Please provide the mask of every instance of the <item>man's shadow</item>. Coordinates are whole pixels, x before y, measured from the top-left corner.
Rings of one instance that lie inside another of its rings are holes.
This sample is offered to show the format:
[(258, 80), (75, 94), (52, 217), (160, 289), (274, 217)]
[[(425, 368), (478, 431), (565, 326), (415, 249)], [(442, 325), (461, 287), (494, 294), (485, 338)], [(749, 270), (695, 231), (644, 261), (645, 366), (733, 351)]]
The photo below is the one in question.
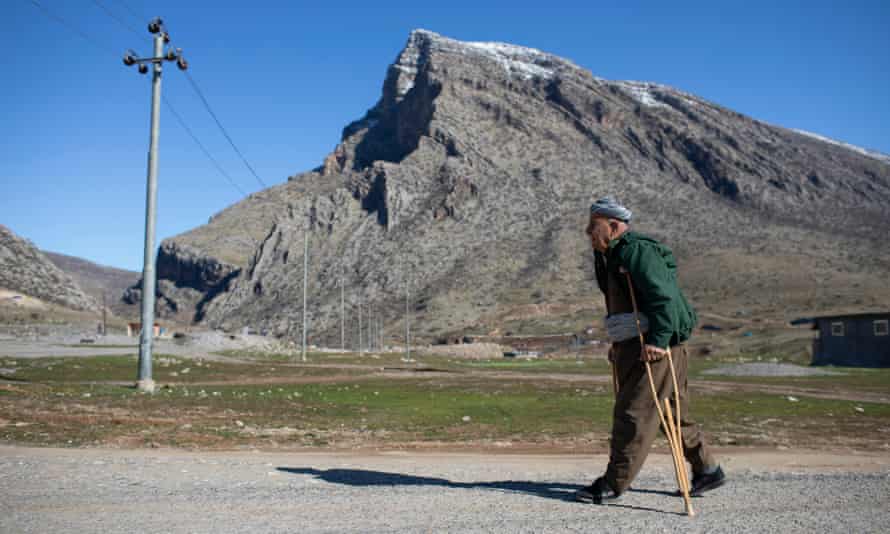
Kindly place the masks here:
[(376, 486), (434, 486), (465, 489), (483, 489), (526, 494), (563, 501), (574, 501), (574, 493), (583, 486), (572, 484), (545, 482), (513, 481), (478, 482), (454, 482), (443, 478), (427, 477), (377, 471), (350, 469), (336, 469), (320, 470), (309, 468), (278, 467), (277, 471), (294, 474), (311, 475), (327, 482), (359, 487)]
[[(416, 476), (397, 473), (351, 469), (335, 469), (321, 470), (310, 468), (277, 467), (277, 471), (294, 474), (311, 475), (327, 482), (359, 487), (378, 486), (434, 486), (465, 489), (482, 489), (513, 493), (519, 493), (568, 502), (575, 502), (575, 492), (583, 487), (582, 485), (550, 482), (511, 481), (479, 482), (455, 482), (442, 478)], [(632, 489), (628, 491), (646, 493), (672, 495), (671, 493), (654, 490), (639, 490)], [(614, 506), (660, 512), (650, 508), (609, 503)]]

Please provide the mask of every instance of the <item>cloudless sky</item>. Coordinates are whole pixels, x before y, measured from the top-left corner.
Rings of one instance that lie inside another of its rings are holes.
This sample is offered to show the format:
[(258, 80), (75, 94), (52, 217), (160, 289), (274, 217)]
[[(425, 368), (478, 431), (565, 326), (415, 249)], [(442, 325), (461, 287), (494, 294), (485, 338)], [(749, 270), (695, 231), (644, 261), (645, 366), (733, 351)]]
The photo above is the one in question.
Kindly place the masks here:
[[(282, 183), (289, 176), (316, 167), (337, 144), (343, 127), (361, 115), (378, 100), (387, 66), (395, 59), (413, 28), (425, 28), (459, 40), (507, 42), (536, 48), (568, 58), (602, 78), (654, 81), (682, 89), (766, 122), (813, 132), (890, 154), (890, 1), (593, 2), (446, 1), (368, 2), (101, 0), (4, 0), (6, 27), (0, 35), (0, 73), (0, 222), (43, 249), (79, 256), (106, 265), (141, 271), (151, 78), (123, 65), (120, 58), (128, 47), (147, 57), (152, 49), (145, 23), (155, 15), (163, 16), (175, 45), (184, 49), (192, 75), (232, 138), (266, 185)], [(158, 241), (206, 223), (210, 216), (244, 197), (218, 173), (166, 108), (162, 107), (159, 168)], [(243, 191), (250, 193), (262, 187), (230, 147), (180, 71), (167, 62), (161, 91)], [(45, 14), (65, 20), (66, 27)]]

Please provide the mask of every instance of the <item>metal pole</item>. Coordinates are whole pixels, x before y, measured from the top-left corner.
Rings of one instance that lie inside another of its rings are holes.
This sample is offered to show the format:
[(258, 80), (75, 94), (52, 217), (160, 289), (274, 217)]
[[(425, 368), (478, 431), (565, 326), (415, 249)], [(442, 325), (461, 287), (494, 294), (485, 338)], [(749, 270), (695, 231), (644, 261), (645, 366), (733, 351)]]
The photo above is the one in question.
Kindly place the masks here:
[(343, 274), (342, 265), (341, 268), (341, 331), (341, 350), (345, 351), (345, 307), (344, 284), (345, 284)]
[(106, 298), (106, 294), (103, 290), (103, 308), (102, 313), (103, 313), (102, 317), (103, 317), (102, 335), (105, 336), (107, 335), (107, 315)]
[[(152, 378), (152, 349), (156, 280), (154, 252), (157, 193), (157, 159), (160, 115), (161, 83), (161, 62), (155, 62), (153, 66), (150, 146), (148, 157), (148, 175), (146, 193), (146, 206), (142, 304), (141, 314), (142, 330), (139, 357), (139, 369), (137, 387), (140, 391), (154, 393), (155, 384)], [(164, 33), (159, 33), (154, 36), (154, 58), (163, 57)]]
[(305, 362), (307, 359), (306, 353), (307, 333), (307, 295), (308, 273), (308, 240), (309, 238), (308, 227), (304, 235), (304, 261), (303, 294), (303, 315), (302, 338), (302, 351), (301, 360)]
[(358, 342), (360, 357), (363, 356), (362, 335), (362, 324), (361, 317), (362, 319), (361, 306), (361, 298), (359, 295), (358, 304)]
[(409, 308), (410, 290), (410, 286), (408, 281), (407, 272), (407, 267), (404, 275), (406, 275), (405, 296), (406, 296), (405, 305), (405, 314), (406, 336), (406, 359), (410, 361), (410, 313)]

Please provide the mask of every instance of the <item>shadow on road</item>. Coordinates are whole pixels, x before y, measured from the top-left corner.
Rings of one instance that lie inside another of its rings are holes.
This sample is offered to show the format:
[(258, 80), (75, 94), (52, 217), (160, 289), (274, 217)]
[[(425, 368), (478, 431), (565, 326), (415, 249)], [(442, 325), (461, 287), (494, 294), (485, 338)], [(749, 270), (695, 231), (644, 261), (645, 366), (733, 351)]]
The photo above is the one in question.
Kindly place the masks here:
[(277, 471), (294, 474), (311, 475), (327, 482), (353, 486), (438, 486), (451, 488), (474, 489), (486, 489), (498, 491), (520, 493), (564, 501), (574, 501), (574, 492), (582, 487), (578, 485), (546, 482), (512, 481), (478, 482), (471, 482), (467, 483), (455, 482), (442, 478), (413, 476), (397, 473), (349, 469), (336, 469), (320, 470), (309, 468), (278, 467)]
[[(326, 482), (359, 487), (382, 486), (435, 486), (465, 489), (484, 489), (512, 493), (519, 493), (568, 502), (575, 502), (574, 494), (582, 485), (547, 482), (513, 481), (477, 482), (455, 482), (442, 478), (416, 476), (397, 473), (351, 469), (335, 469), (321, 470), (309, 468), (277, 467), (279, 472), (314, 476)], [(674, 515), (685, 515), (683, 514), (639, 506), (615, 503), (609, 503), (605, 506), (639, 510)], [(673, 496), (671, 492), (653, 490), (629, 489), (628, 492), (635, 492)]]
[(676, 491), (654, 490), (646, 489), (642, 489), (630, 488), (626, 491), (630, 492), (646, 494), (661, 495), (673, 497), (680, 497), (679, 493)]

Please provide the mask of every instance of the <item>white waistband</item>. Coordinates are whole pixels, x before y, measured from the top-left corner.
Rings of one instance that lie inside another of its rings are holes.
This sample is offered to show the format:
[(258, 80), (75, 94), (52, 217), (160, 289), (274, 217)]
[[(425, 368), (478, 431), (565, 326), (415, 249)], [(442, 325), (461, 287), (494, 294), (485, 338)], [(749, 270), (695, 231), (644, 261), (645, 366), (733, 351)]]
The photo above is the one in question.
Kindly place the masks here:
[[(604, 323), (609, 340), (614, 343), (628, 340), (637, 337), (639, 334), (634, 313), (624, 313), (606, 316)], [(643, 313), (639, 314), (640, 329), (644, 334), (648, 332), (649, 326), (648, 318)]]

